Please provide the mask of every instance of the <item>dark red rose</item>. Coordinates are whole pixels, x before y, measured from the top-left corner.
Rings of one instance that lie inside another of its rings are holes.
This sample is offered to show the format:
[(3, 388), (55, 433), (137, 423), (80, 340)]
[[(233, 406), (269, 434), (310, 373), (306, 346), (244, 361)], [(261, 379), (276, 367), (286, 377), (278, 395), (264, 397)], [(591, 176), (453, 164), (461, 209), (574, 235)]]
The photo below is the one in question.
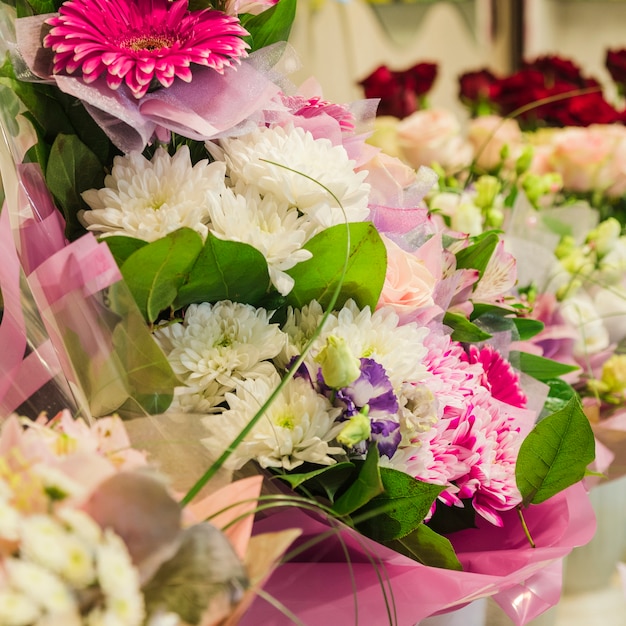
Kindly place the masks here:
[(554, 55), (546, 55), (538, 57), (532, 61), (523, 62), (522, 69), (532, 69), (543, 73), (545, 84), (548, 88), (558, 81), (564, 81), (581, 87), (585, 85), (585, 79), (582, 74), (580, 67), (570, 60)]
[(620, 113), (611, 106), (604, 98), (601, 92), (596, 92), (576, 95), (561, 102), (561, 106), (554, 110), (552, 116), (552, 125), (565, 126), (588, 126), (592, 124), (612, 124), (620, 121)]
[(477, 113), (481, 107), (486, 106), (493, 102), (494, 97), (499, 79), (489, 69), (482, 69), (476, 71), (464, 73), (459, 78), (459, 96), (461, 100), (473, 113)]
[(606, 55), (605, 66), (621, 93), (626, 92), (626, 49), (619, 49), (617, 50), (608, 50)]
[(437, 65), (432, 63), (419, 63), (407, 69), (399, 71), (392, 71), (386, 66), (380, 66), (370, 75), (358, 83), (363, 89), (366, 98), (380, 98), (380, 103), (377, 111), (377, 115), (390, 115), (403, 119), (420, 108), (420, 99), (431, 89), (437, 74)]

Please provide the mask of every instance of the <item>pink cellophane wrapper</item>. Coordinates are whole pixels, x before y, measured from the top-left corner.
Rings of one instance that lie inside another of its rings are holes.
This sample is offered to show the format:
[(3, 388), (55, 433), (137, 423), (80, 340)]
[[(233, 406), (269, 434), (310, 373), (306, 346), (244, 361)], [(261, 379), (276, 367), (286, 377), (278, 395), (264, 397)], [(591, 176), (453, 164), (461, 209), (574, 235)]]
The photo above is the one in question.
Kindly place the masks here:
[[(55, 376), (62, 374), (80, 412), (86, 419), (108, 415), (115, 411), (129, 415), (163, 411), (171, 401), (174, 377), (162, 353), (152, 338), (107, 246), (88, 234), (71, 243), (65, 239), (63, 220), (55, 207), (38, 164), (21, 164), (26, 146), (18, 144), (18, 138), (11, 138), (3, 125), (4, 144), (0, 146), (0, 166), (7, 199), (0, 221), (3, 266), (0, 281), (5, 300), (5, 312), (0, 329), (3, 349), (0, 364), (3, 375), (0, 402), (5, 413), (12, 411)], [(24, 315), (23, 296), (26, 291), (32, 293), (33, 309), (41, 318), (47, 336), (29, 355), (24, 351), (33, 323)], [(67, 402), (66, 407), (73, 408), (74, 402)]]
[[(524, 516), (537, 547), (530, 547), (515, 510), (504, 514), (504, 527), (500, 529), (479, 521), (479, 528), (455, 533), (449, 536), (464, 568), (462, 572), (424, 566), (364, 537), (351, 529), (298, 510), (282, 510), (254, 523), (256, 533), (292, 528), (302, 528), (301, 544), (313, 539), (311, 548), (281, 566), (264, 587), (266, 592), (277, 599), (308, 626), (323, 626), (327, 624), (391, 624), (384, 595), (399, 626), (413, 626), (428, 616), (452, 610), (479, 598), (493, 596), (517, 626), (525, 624), (558, 602), (561, 590), (561, 559), (575, 547), (588, 543), (595, 531), (595, 517), (584, 487), (578, 483), (544, 503), (526, 508)], [(266, 602), (258, 598), (241, 625), (287, 626), (292, 621)]]

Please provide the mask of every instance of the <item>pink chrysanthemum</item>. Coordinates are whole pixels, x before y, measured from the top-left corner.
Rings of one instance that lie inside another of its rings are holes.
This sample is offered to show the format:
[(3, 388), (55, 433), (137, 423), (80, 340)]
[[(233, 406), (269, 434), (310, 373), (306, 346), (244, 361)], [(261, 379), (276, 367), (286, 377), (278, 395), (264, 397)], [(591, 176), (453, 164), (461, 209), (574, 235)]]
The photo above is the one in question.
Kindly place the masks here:
[(105, 73), (108, 87), (116, 90), (124, 81), (136, 98), (140, 98), (158, 83), (164, 87), (170, 87), (176, 77), (188, 83), (192, 80), (191, 64), (209, 67), (221, 73), (235, 61), (246, 55), (247, 44), (240, 38), (248, 34), (236, 18), (212, 9), (189, 12), (187, 0), (69, 0), (60, 7), (59, 14), (47, 22), (53, 27), (44, 40), (44, 45), (54, 51), (54, 72), (72, 74), (80, 70), (84, 81), (90, 83)]
[(503, 358), (501, 354), (490, 345), (485, 345), (481, 349), (471, 344), (467, 358), (470, 363), (481, 363), (484, 373), (481, 380), (481, 384), (490, 391), (493, 397), (512, 406), (523, 408), (527, 406), (527, 398), (520, 385), (520, 377), (508, 361)]

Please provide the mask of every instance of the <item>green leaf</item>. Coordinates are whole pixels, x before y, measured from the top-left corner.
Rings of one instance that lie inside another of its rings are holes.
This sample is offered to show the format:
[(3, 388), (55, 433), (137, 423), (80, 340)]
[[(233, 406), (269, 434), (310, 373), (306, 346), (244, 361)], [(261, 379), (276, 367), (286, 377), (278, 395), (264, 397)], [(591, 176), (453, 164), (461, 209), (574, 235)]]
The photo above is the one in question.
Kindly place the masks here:
[(544, 329), (544, 323), (538, 320), (527, 318), (511, 318), (518, 331), (519, 336), (519, 340), (525, 341), (532, 338)]
[(451, 337), (454, 341), (465, 342), (477, 342), (484, 341), (490, 338), (490, 334), (484, 331), (461, 314), (447, 312), (444, 316), (443, 323), (453, 330)]
[(120, 281), (112, 286), (109, 292), (110, 308), (121, 319), (113, 331), (113, 344), (118, 362), (126, 375), (126, 385), (128, 398), (117, 412), (124, 419), (136, 418), (138, 413), (161, 414), (169, 407), (173, 398), (173, 389), (180, 384), (166, 357), (150, 333), (125, 282)]
[(361, 465), (357, 478), (350, 486), (337, 500), (332, 507), (334, 512), (339, 516), (349, 515), (363, 506), (373, 498), (383, 492), (383, 486), (378, 463), (379, 459), (378, 451), (376, 445), (372, 444), (369, 449), (365, 460)]
[(74, 135), (59, 134), (52, 145), (47, 169), (45, 174), (47, 186), (57, 201), (64, 215), (66, 222), (66, 233), (71, 240), (78, 234), (83, 234), (84, 230), (77, 218), (78, 211), (87, 208), (81, 197), (81, 193), (89, 189), (102, 187), (105, 173), (101, 163), (91, 150)]
[(126, 236), (112, 236), (101, 239), (107, 244), (119, 268), (125, 262), (132, 253), (148, 244), (146, 241)]
[(295, 16), (296, 8), (296, 0), (281, 0), (272, 7), (255, 16), (247, 16), (242, 19), (242, 24), (250, 34), (250, 37), (245, 38), (251, 46), (250, 52), (254, 51), (281, 41), (288, 41)]
[(521, 446), (516, 466), (516, 480), (525, 505), (541, 503), (583, 478), (587, 467), (593, 461), (595, 454), (595, 443), (593, 431), (578, 399), (575, 395), (565, 407), (540, 421), (524, 440)]
[(457, 269), (477, 269), (481, 275), (484, 271), (499, 241), (499, 235), (493, 231), (490, 231), (478, 237), (476, 242), (456, 253)]
[(565, 364), (539, 356), (523, 352), (511, 352), (511, 359), (518, 359), (520, 372), (521, 371), (535, 378), (540, 381), (546, 381), (580, 369), (579, 367)]
[(356, 470), (355, 465), (350, 462), (337, 463), (337, 464), (321, 468), (304, 473), (292, 474), (277, 474), (276, 478), (280, 479), (290, 484), (295, 489), (303, 485), (310, 491), (316, 494), (323, 494), (333, 503), (336, 494), (350, 479), (355, 474)]
[(473, 309), (470, 315), (470, 320), (472, 321), (484, 315), (488, 314), (501, 317), (510, 316), (512, 312), (509, 309), (487, 303), (478, 302), (473, 304)]
[(176, 299), (179, 288), (184, 282), (202, 249), (202, 240), (199, 234), (190, 228), (181, 228), (156, 241), (150, 243), (133, 252), (121, 266), (121, 272), (133, 295), (142, 314), (150, 322), (154, 322), (162, 311), (170, 307)]
[(434, 531), (422, 523), (410, 534), (400, 539), (385, 544), (400, 553), (428, 566), (460, 571), (463, 569), (449, 540)]
[(549, 386), (549, 390), (548, 397), (545, 402), (543, 410), (548, 412), (553, 413), (563, 408), (571, 399), (577, 395), (576, 391), (571, 385), (559, 378), (544, 380), (543, 382)]
[(222, 240), (209, 233), (204, 246), (191, 270), (188, 278), (180, 289), (174, 304), (178, 308), (194, 303), (228, 300), (255, 305), (264, 298), (270, 286), (267, 264), (263, 254), (248, 244)]
[[(422, 482), (415, 479), (404, 472), (388, 468), (379, 468), (384, 489), (384, 493), (373, 498), (364, 506), (354, 513), (352, 517), (359, 530), (369, 537), (380, 542), (388, 541), (401, 538), (411, 533), (421, 524), (428, 513), (433, 503), (445, 487)], [(358, 520), (365, 517), (364, 521)]]
[[(300, 308), (315, 298), (324, 307), (330, 303), (334, 291), (341, 280), (346, 254), (348, 240), (345, 223), (324, 230), (311, 239), (304, 247), (313, 254), (312, 258), (298, 264), (287, 272), (295, 281), (294, 288), (287, 298), (289, 304), (296, 308)], [(377, 229), (369, 222), (348, 223), (350, 234), (350, 245), (348, 266), (336, 307), (341, 308), (349, 298), (353, 298), (360, 308), (367, 306), (374, 310), (382, 290), (386, 272), (386, 249)]]

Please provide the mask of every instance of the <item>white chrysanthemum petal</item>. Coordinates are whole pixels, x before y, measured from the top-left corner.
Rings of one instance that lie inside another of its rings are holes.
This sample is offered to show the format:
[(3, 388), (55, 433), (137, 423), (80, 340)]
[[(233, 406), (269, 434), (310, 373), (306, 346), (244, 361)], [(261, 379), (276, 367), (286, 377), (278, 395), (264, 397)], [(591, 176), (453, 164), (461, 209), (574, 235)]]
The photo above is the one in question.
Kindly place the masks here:
[(180, 407), (186, 411), (206, 411), (210, 408), (205, 400), (209, 399), (212, 407), (223, 402), (225, 393), (231, 390), (242, 380), (267, 376), (276, 370), (269, 360), (277, 356), (286, 344), (286, 337), (276, 324), (269, 323), (270, 313), (245, 304), (222, 301), (214, 305), (207, 303), (192, 305), (187, 310), (184, 322), (162, 327), (155, 332), (155, 336), (163, 348), (174, 371), (189, 389), (178, 389), (176, 398)]
[(220, 203), (220, 196), (224, 189), (225, 164), (221, 162), (208, 163), (205, 159), (192, 166), (188, 148), (183, 145), (172, 158), (165, 149), (159, 148), (150, 162), (138, 152), (115, 158), (112, 173), (105, 178), (105, 187), (99, 190), (91, 189), (81, 195), (91, 209), (80, 213), (79, 217), (88, 230), (94, 231), (104, 236), (114, 234), (130, 236), (149, 241), (154, 241), (182, 227), (187, 227), (195, 230), (205, 237), (208, 231), (210, 205)]
[(260, 129), (243, 137), (224, 139), (222, 143), (231, 179), (235, 185), (256, 186), (262, 195), (270, 194), (280, 203), (295, 207), (309, 218), (310, 235), (324, 228), (347, 221), (352, 222), (366, 220), (369, 214), (368, 203), (370, 185), (364, 182), (368, 172), (354, 172), (354, 164), (342, 146), (335, 146), (327, 139), (316, 139), (308, 132), (300, 128), (273, 127)]
[(50, 613), (66, 614), (72, 614), (76, 612), (77, 608), (76, 602), (69, 588), (55, 575), (39, 565), (24, 560), (6, 559), (4, 563), (9, 583), (12, 587), (26, 595), (30, 600), (37, 603)]
[(0, 623), (4, 626), (29, 626), (35, 622), (41, 614), (40, 607), (24, 594), (10, 589), (0, 589)]
[[(301, 379), (292, 379), (286, 385), (279, 396), (273, 401), (245, 439), (236, 449), (228, 463), (237, 469), (251, 459), (256, 459), (262, 467), (281, 467), (290, 471), (305, 462), (323, 465), (335, 464), (336, 460), (330, 455), (342, 454), (344, 449), (330, 444), (344, 425), (334, 422), (341, 410), (332, 407), (326, 398), (316, 393), (309, 383)], [(229, 407), (222, 415), (203, 418), (212, 436), (202, 441), (210, 450), (223, 450), (255, 415), (261, 406), (281, 381), (277, 375), (267, 379), (247, 380), (240, 384), (235, 393), (226, 394)]]
[(216, 205), (211, 209), (212, 233), (221, 239), (246, 243), (260, 251), (267, 261), (272, 282), (282, 295), (286, 295), (293, 287), (294, 281), (284, 272), (303, 260), (311, 258), (311, 253), (301, 248), (307, 240), (307, 220), (299, 214), (298, 210), (277, 202), (270, 194), (262, 198), (255, 190), (249, 189), (242, 195), (231, 192), (223, 194), (221, 205)]
[(0, 499), (0, 537), (5, 540), (14, 541), (19, 538), (19, 531), (22, 518), (18, 511), (13, 507)]
[[(428, 377), (427, 369), (423, 362), (427, 352), (423, 342), (429, 330), (414, 323), (399, 325), (399, 317), (390, 307), (384, 307), (372, 313), (368, 307), (360, 311), (353, 300), (349, 300), (339, 312), (331, 314), (327, 319), (322, 330), (308, 353), (307, 360), (312, 362), (319, 351), (324, 347), (329, 336), (342, 337), (349, 346), (352, 353), (358, 358), (371, 358), (384, 367), (394, 389), (398, 391), (403, 383), (420, 381)], [(281, 361), (284, 365), (289, 359), (302, 351), (306, 342), (320, 323), (323, 311), (317, 302), (313, 302), (300, 310), (291, 311), (284, 328), (291, 338), (292, 344), (282, 356)]]

